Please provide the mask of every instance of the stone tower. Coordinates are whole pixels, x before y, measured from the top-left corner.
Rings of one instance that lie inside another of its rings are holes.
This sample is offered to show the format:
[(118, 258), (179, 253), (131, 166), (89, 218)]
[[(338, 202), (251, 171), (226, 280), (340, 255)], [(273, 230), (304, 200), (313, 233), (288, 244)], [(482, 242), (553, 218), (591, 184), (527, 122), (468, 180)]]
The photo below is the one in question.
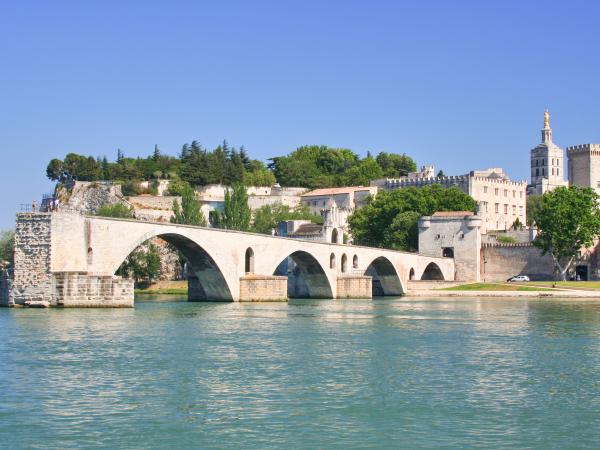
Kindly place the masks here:
[(563, 150), (552, 141), (552, 130), (550, 127), (550, 116), (547, 109), (544, 113), (544, 126), (541, 132), (542, 139), (540, 144), (531, 150), (531, 183), (528, 188), (528, 194), (542, 194), (557, 187), (566, 185), (564, 178), (564, 157)]
[(571, 185), (583, 187), (590, 187), (600, 194), (600, 144), (584, 144), (567, 147), (568, 165), (568, 178)]

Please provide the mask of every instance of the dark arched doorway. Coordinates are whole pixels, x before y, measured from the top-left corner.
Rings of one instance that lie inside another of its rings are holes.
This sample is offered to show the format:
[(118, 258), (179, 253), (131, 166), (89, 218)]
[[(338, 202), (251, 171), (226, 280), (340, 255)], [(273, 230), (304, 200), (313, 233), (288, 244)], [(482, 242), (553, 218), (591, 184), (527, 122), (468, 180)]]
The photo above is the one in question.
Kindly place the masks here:
[(439, 267), (436, 263), (431, 262), (427, 266), (424, 271), (422, 277), (421, 275), (421, 280), (444, 280), (443, 274), (442, 273)]
[(338, 231), (335, 227), (332, 232), (331, 238), (331, 242), (335, 244), (339, 243), (338, 242)]
[(246, 251), (245, 254), (245, 272), (248, 273), (253, 273), (254, 271), (254, 254), (253, 249), (249, 247)]
[(415, 273), (414, 268), (411, 268), (409, 272), (409, 280), (414, 280), (415, 278)]
[[(293, 298), (333, 298), (332, 290), (327, 277), (323, 269), (317, 260), (313, 256), (306, 252), (302, 251), (296, 251), (283, 260), (275, 270), (274, 275), (288, 276), (288, 297)], [(335, 256), (332, 254), (330, 258), (330, 264), (335, 264)]]
[(372, 296), (399, 296), (405, 293), (404, 292), (400, 279), (393, 264), (386, 257), (378, 257), (370, 263), (366, 270), (365, 275), (372, 276)]
[(347, 255), (345, 254), (343, 254), (341, 258), (341, 271), (342, 273), (346, 273), (347, 271)]

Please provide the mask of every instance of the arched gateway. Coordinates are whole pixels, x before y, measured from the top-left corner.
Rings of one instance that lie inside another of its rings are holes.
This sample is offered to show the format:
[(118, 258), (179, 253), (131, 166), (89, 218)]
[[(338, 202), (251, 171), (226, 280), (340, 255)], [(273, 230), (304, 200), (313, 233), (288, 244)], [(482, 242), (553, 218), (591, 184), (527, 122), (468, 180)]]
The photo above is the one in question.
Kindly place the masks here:
[(113, 275), (119, 266), (136, 247), (151, 238), (159, 237), (176, 247), (187, 259), (189, 270), (189, 300), (222, 301), (263, 301), (284, 300), (291, 296), (326, 297), (370, 297), (373, 285), (377, 285), (376, 294), (399, 295), (405, 292), (404, 286), (411, 267), (423, 275), (454, 279), (454, 260), (450, 258), (437, 258), (382, 249), (301, 240), (209, 228), (98, 217), (62, 212), (49, 213), (21, 213), (17, 215), (14, 277), (10, 294), (3, 304), (21, 304), (28, 300), (46, 300), (52, 305), (73, 306), (133, 306), (133, 282)]

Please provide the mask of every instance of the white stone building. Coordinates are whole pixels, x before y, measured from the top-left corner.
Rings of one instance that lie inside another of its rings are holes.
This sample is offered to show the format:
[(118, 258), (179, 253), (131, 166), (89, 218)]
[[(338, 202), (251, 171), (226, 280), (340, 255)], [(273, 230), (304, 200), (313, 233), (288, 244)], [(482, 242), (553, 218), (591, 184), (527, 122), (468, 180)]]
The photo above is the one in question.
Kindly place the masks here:
[(328, 188), (312, 190), (301, 195), (301, 203), (307, 206), (313, 214), (321, 215), (324, 220), (324, 230), (328, 241), (332, 242), (342, 243), (344, 234), (350, 240), (350, 234), (347, 221), (349, 217), (355, 209), (358, 209), (365, 205), (368, 197), (376, 195), (378, 188), (374, 186), (351, 186), (349, 187)]
[[(512, 182), (501, 168), (490, 168), (485, 170), (474, 170), (465, 175), (437, 177), (416, 177), (412, 178), (406, 177), (395, 179), (386, 178), (373, 181), (371, 184), (383, 189), (392, 189), (410, 187), (415, 187), (419, 188), (435, 184), (439, 184), (445, 187), (455, 186), (471, 196), (478, 204), (478, 214), (482, 220), (482, 232), (509, 229), (518, 218), (522, 224), (526, 224), (526, 199), (527, 181)], [(433, 173), (432, 169), (427, 173)]]
[(600, 195), (600, 144), (585, 144), (567, 147), (568, 165), (568, 176), (569, 184), (582, 187), (591, 187)]
[[(261, 187), (253, 186), (247, 188), (248, 200), (248, 204), (251, 210), (255, 210), (266, 205), (282, 204), (294, 208), (300, 205), (301, 199), (300, 195), (309, 189), (296, 187), (281, 187), (278, 183), (273, 186)], [(224, 204), (225, 193), (228, 186), (217, 184), (201, 186), (196, 187), (196, 193), (201, 205), (201, 209), (207, 221), (209, 220), (210, 211), (218, 210), (222, 212)]]
[(530, 151), (531, 182), (528, 188), (528, 195), (540, 195), (559, 186), (567, 186), (564, 177), (564, 154), (562, 149), (553, 142), (552, 137), (552, 130), (549, 123), (550, 117), (548, 110), (544, 111), (544, 128), (541, 130), (542, 142)]

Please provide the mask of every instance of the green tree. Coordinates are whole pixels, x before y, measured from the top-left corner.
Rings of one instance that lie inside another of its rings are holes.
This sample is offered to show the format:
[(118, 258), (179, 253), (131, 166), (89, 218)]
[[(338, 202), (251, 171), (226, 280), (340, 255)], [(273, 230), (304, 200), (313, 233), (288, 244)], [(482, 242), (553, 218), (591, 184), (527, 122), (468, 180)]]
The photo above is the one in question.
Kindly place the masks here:
[(526, 207), (527, 215), (526, 222), (528, 226), (532, 226), (535, 224), (537, 215), (538, 215), (541, 208), (542, 202), (542, 195), (531, 195), (527, 197), (526, 203)]
[(14, 252), (15, 238), (15, 234), (13, 230), (0, 231), (0, 261), (7, 261), (11, 267), (14, 263)]
[(245, 171), (243, 175), (243, 184), (246, 186), (273, 186), (276, 182), (275, 175), (274, 177), (273, 173), (265, 168), (251, 171)]
[(48, 165), (46, 170), (46, 174), (49, 179), (53, 181), (57, 181), (60, 177), (64, 170), (64, 165), (62, 160), (54, 158), (50, 161)]
[(566, 275), (576, 257), (582, 248), (592, 247), (594, 240), (600, 233), (600, 209), (598, 203), (599, 196), (590, 188), (583, 188), (575, 186), (560, 187), (543, 194), (540, 208), (536, 215), (535, 220), (538, 230), (534, 245), (542, 250), (542, 254), (550, 253), (561, 280), (566, 280)]
[(196, 197), (195, 191), (188, 185), (183, 188), (181, 200), (181, 207), (176, 199), (173, 202), (173, 211), (174, 215), (171, 219), (172, 223), (200, 226), (207, 226), (206, 221), (200, 209), (200, 205)]
[(436, 176), (436, 178), (441, 179), (439, 178), (444, 178), (445, 176), (444, 172), (442, 171), (444, 170), (439, 170)]
[(124, 204), (118, 203), (116, 204), (106, 204), (97, 209), (95, 213), (96, 216), (108, 217), (117, 218), (134, 218), (134, 212), (133, 207), (128, 206)]
[(438, 185), (431, 185), (420, 189), (411, 187), (380, 192), (364, 207), (354, 212), (348, 220), (355, 244), (377, 247), (404, 250), (417, 250), (417, 218), (424, 215), (430, 215), (437, 211), (476, 211), (476, 203), (471, 197), (455, 187), (445, 188)]
[(323, 223), (322, 217), (311, 213), (307, 206), (302, 205), (292, 209), (289, 206), (281, 204), (274, 204), (272, 205), (265, 205), (253, 212), (252, 224), (251, 231), (264, 234), (270, 234), (272, 229), (276, 229), (279, 222), (287, 220), (310, 220), (315, 223)]
[(251, 211), (248, 205), (248, 198), (245, 186), (241, 184), (235, 184), (231, 189), (227, 189), (225, 195), (224, 208), (222, 213), (216, 212), (214, 216), (215, 226), (219, 228), (242, 231), (248, 231), (250, 227)]
[(356, 165), (346, 171), (344, 177), (344, 185), (351, 186), (368, 186), (371, 181), (383, 177), (383, 171), (374, 158), (370, 157), (367, 157), (362, 160)]
[(161, 272), (161, 264), (160, 255), (157, 246), (152, 243), (148, 243), (147, 250), (144, 256), (145, 274), (149, 282), (153, 281), (159, 277)]
[(381, 168), (385, 177), (396, 178), (405, 176), (410, 172), (416, 171), (416, 165), (413, 159), (405, 154), (400, 154), (381, 152), (376, 156), (376, 162)]

